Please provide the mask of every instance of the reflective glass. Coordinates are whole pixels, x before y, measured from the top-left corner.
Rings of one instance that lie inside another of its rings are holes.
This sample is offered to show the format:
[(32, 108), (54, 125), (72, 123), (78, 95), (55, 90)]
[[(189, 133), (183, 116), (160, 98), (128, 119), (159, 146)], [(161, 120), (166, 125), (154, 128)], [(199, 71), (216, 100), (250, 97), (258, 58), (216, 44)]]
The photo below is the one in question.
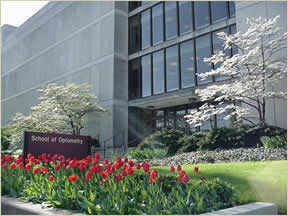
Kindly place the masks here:
[(230, 17), (234, 17), (235, 15), (235, 5), (234, 1), (229, 1), (229, 7)]
[(135, 52), (139, 51), (140, 47), (140, 30), (139, 15), (137, 15), (130, 18), (129, 19), (129, 54), (131, 54)]
[(152, 23), (153, 41), (153, 45), (158, 44), (158, 43), (163, 41), (163, 5), (161, 2), (160, 4), (153, 7), (152, 10)]
[(142, 97), (151, 96), (151, 59), (150, 55), (146, 55), (148, 56), (143, 56), (141, 59), (142, 79)]
[(150, 47), (151, 43), (151, 39), (150, 32), (151, 34), (150, 14), (150, 10), (146, 10), (145, 12), (141, 13), (141, 45), (142, 49), (144, 49), (148, 47)]
[(166, 69), (167, 91), (171, 91), (174, 90), (179, 89), (179, 83), (178, 58), (178, 46), (174, 46), (166, 49)]
[[(211, 69), (210, 65), (203, 61), (205, 57), (207, 57), (211, 56), (210, 40), (210, 36), (211, 35), (207, 34), (206, 35), (196, 38), (196, 51), (197, 69), (197, 73), (199, 74), (211, 71)], [(201, 80), (200, 77), (197, 77), (197, 81), (198, 85), (208, 83), (212, 81), (212, 77), (211, 76), (204, 80)]]
[(136, 59), (129, 62), (129, 74), (128, 83), (129, 95), (129, 99), (133, 99), (141, 97), (140, 96), (140, 76), (139, 63), (139, 59)]
[(180, 43), (181, 69), (181, 78), (182, 88), (190, 87), (195, 86), (195, 79), (194, 60), (194, 41), (192, 40), (190, 40), (181, 44)]
[(206, 26), (210, 24), (209, 19), (209, 2), (205, 1), (195, 1), (194, 4), (195, 24), (195, 28), (198, 29), (202, 27)]
[(225, 1), (211, 1), (211, 13), (212, 23), (215, 23), (222, 20), (226, 19), (228, 17), (227, 14), (227, 2)]
[(168, 40), (177, 36), (177, 6), (176, 2), (168, 1), (166, 2), (165, 3), (165, 24), (166, 36), (166, 40)]
[(193, 27), (192, 29), (192, 2), (188, 1), (179, 1), (179, 26), (180, 34), (184, 34), (184, 33), (192, 31)]
[(157, 94), (165, 92), (164, 91), (164, 63), (163, 54), (163, 50), (153, 53), (153, 94)]

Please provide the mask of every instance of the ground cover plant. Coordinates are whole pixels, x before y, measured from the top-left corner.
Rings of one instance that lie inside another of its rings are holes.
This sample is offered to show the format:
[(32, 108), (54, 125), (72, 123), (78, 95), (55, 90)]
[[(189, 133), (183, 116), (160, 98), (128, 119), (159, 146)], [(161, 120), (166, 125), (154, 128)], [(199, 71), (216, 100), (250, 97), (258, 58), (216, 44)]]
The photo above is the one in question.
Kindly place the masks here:
[[(122, 158), (118, 157), (112, 163), (105, 160), (100, 164), (100, 155), (96, 153), (94, 157), (88, 156), (81, 160), (66, 158), (62, 155), (57, 155), (43, 154), (37, 157), (29, 154), (25, 160), (21, 153), (16, 160), (13, 156), (5, 155), (1, 155), (1, 181), (2, 195), (10, 195), (35, 202), (40, 203), (44, 202), (56, 207), (75, 210), (90, 214), (198, 214), (224, 208), (231, 207), (235, 198), (232, 187), (227, 183), (216, 178), (208, 178), (200, 174), (198, 166), (191, 168), (193, 173), (188, 176), (180, 165), (170, 167), (168, 173), (160, 175), (156, 169), (152, 169), (148, 163), (135, 164), (126, 157)], [(190, 184), (190, 180), (191, 176), (198, 179), (197, 183)]]

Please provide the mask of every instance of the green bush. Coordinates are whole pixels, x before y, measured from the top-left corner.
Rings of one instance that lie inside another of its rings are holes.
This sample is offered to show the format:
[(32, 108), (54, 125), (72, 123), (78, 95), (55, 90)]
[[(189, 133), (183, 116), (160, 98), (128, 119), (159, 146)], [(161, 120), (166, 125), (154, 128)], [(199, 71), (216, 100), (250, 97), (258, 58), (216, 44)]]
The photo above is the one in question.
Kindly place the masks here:
[(177, 151), (177, 153), (189, 152), (193, 151), (197, 151), (199, 148), (199, 146), (206, 145), (208, 144), (205, 142), (209, 142), (209, 140), (207, 140), (207, 132), (196, 132), (191, 135), (186, 135), (181, 138), (177, 141), (177, 145), (180, 146), (181, 146)]
[(276, 136), (270, 137), (266, 136), (262, 136), (260, 139), (262, 143), (265, 148), (286, 148), (287, 146), (287, 138), (284, 136)]
[(136, 149), (130, 149), (127, 154), (128, 157), (134, 159), (140, 160), (155, 159), (160, 159), (164, 158), (167, 154), (167, 150), (165, 149), (151, 149), (145, 148), (147, 149), (134, 148)]
[(140, 149), (148, 148), (152, 149), (157, 148), (168, 148), (167, 153), (169, 155), (175, 154), (180, 147), (182, 147), (177, 144), (178, 139), (184, 136), (184, 132), (179, 130), (171, 129), (163, 129), (160, 131), (158, 131), (152, 134), (147, 138), (139, 145)]
[(9, 128), (2, 127), (1, 130), (1, 150), (3, 151), (8, 150), (9, 146), (10, 146), (10, 142), (9, 138), (10, 138), (13, 132), (13, 129)]

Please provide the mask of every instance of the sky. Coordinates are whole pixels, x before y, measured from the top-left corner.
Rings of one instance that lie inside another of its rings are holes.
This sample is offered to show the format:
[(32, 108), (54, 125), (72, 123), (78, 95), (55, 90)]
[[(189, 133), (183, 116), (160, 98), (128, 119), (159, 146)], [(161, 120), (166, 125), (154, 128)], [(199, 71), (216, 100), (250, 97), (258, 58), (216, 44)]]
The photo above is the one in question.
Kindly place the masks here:
[(18, 27), (34, 14), (41, 8), (46, 4), (49, 2), (47, 1), (1, 1), (1, 25), (2, 27), (5, 23), (6, 24), (12, 25)]

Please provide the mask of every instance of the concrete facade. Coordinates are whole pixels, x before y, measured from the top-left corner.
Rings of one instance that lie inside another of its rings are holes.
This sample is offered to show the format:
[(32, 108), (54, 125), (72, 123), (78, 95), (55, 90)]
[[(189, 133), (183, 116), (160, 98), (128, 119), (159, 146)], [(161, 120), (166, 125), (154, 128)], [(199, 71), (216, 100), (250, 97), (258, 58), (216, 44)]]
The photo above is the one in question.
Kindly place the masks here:
[[(257, 16), (273, 17), (277, 15), (281, 15), (280, 24), (287, 32), (287, 2), (236, 2), (236, 17), (211, 25), (207, 27), (159, 44), (132, 54), (128, 56), (128, 18), (158, 3), (156, 2), (149, 2), (128, 13), (128, 2), (107, 2), (95, 1), (93, 2), (50, 2), (22, 25), (18, 28), (6, 25), (2, 27), (2, 56), (1, 75), (2, 83), (1, 90), (2, 125), (6, 125), (9, 120), (18, 112), (29, 114), (31, 106), (35, 105), (39, 102), (37, 89), (45, 87), (49, 83), (56, 83), (61, 84), (72, 82), (77, 84), (86, 83), (91, 84), (98, 103), (109, 111), (105, 113), (90, 113), (87, 118), (87, 124), (83, 134), (99, 138), (101, 143), (105, 141), (106, 146), (117, 146), (128, 145), (128, 106), (146, 107), (152, 105), (155, 109), (189, 103), (195, 96), (190, 89), (183, 89), (159, 95), (128, 101), (128, 61), (148, 53), (156, 51), (198, 36), (236, 23), (237, 30), (243, 31), (247, 29), (245, 22), (247, 17)], [(267, 116), (269, 124), (287, 128), (287, 101), (274, 99), (269, 102)], [(287, 79), (279, 81), (279, 88), (286, 90)]]

